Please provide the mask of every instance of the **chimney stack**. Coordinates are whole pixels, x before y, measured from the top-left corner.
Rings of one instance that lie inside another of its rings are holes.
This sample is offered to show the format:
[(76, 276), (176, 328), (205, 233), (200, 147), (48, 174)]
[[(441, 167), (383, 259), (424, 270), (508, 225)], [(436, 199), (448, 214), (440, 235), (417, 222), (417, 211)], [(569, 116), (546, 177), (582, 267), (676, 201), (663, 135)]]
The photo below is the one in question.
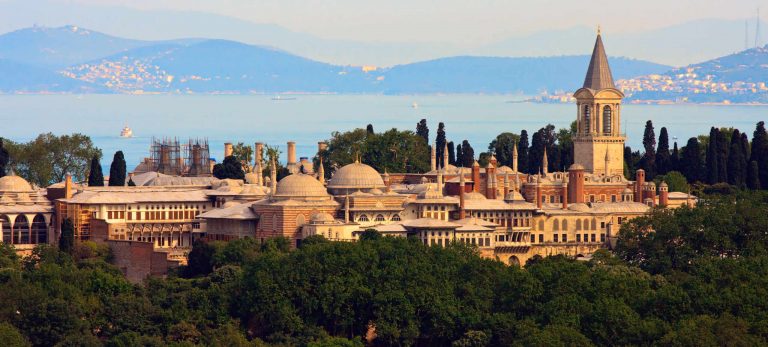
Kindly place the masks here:
[(537, 209), (541, 209), (543, 204), (542, 197), (542, 191), (541, 187), (540, 178), (541, 177), (537, 176), (536, 181), (536, 199)]
[(584, 203), (584, 167), (579, 164), (573, 164), (569, 169), (568, 175), (569, 177), (569, 192), (568, 201), (571, 203)]
[(65, 185), (64, 199), (68, 199), (72, 198), (73, 193), (72, 192), (73, 185), (72, 178), (71, 174), (67, 173), (65, 176)]
[(437, 167), (436, 166), (436, 143), (435, 143), (431, 146), (430, 169), (432, 171), (436, 171)]
[(639, 169), (636, 171), (635, 194), (635, 201), (640, 203), (644, 203), (644, 196), (645, 176), (645, 172), (643, 169)]
[(563, 184), (561, 193), (562, 209), (567, 211), (568, 207), (568, 175), (564, 175), (563, 178)]
[(224, 144), (224, 158), (228, 157), (233, 155), (233, 147), (232, 143), (228, 142)]
[(322, 141), (318, 142), (318, 153), (322, 152), (326, 150), (328, 146), (326, 142)]
[(296, 146), (295, 142), (291, 141), (287, 143), (287, 162), (289, 165), (292, 164), (296, 164)]
[(473, 189), (474, 191), (479, 193), (480, 191), (480, 170), (479, 163), (475, 160), (472, 166), (472, 171)]
[(460, 205), (459, 214), (459, 219), (463, 219), (466, 217), (465, 206), (465, 180), (464, 173), (460, 171), (459, 194)]
[(512, 158), (513, 162), (512, 163), (513, 167), (512, 168), (514, 172), (518, 172), (518, 152), (517, 143), (515, 142), (513, 149)]
[(659, 189), (659, 205), (662, 207), (667, 207), (668, 205), (668, 193), (669, 195), (668, 189), (668, 185), (663, 180), (660, 184)]

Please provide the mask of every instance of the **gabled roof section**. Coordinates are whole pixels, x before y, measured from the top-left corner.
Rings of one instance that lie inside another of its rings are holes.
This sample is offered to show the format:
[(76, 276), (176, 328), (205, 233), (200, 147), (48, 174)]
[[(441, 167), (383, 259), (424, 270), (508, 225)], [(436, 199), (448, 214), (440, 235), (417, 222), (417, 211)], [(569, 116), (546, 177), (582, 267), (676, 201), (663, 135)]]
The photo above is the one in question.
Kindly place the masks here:
[(598, 33), (592, 55), (585, 79), (583, 88), (587, 88), (597, 90), (612, 88), (615, 89), (612, 75), (604, 48), (600, 33)]

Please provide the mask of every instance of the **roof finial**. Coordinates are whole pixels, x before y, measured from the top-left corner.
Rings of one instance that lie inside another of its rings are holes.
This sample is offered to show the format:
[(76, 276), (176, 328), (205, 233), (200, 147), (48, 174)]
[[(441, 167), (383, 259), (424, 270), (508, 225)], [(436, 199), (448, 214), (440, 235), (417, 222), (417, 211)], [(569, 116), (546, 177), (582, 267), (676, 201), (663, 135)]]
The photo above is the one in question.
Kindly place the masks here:
[(601, 35), (601, 28), (600, 24), (598, 24), (597, 29), (597, 35)]

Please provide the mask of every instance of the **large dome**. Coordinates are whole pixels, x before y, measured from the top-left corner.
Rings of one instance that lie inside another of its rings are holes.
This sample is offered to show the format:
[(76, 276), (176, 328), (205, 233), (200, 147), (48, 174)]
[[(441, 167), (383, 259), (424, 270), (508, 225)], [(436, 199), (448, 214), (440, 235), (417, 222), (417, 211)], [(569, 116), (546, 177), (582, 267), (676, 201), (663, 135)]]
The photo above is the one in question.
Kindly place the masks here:
[(280, 197), (328, 197), (326, 189), (314, 176), (299, 173), (297, 174), (289, 175), (278, 182), (275, 196)]
[(31, 186), (27, 181), (20, 177), (13, 174), (0, 178), (0, 192), (6, 191), (15, 192), (28, 192), (33, 190)]
[(355, 163), (349, 164), (337, 170), (333, 175), (328, 184), (328, 188), (333, 189), (364, 189), (383, 188), (385, 185), (381, 176), (377, 171), (370, 166), (356, 161)]

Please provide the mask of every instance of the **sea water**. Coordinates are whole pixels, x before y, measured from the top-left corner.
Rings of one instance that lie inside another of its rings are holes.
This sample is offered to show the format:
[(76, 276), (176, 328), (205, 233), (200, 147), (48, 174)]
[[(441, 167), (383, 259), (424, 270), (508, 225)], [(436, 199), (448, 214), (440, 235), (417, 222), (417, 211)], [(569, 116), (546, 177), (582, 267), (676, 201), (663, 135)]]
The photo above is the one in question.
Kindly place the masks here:
[[(176, 137), (182, 144), (190, 138), (207, 138), (211, 148), (211, 157), (221, 160), (224, 142), (253, 144), (260, 142), (279, 147), (284, 154), (287, 141), (296, 141), (298, 156), (311, 157), (316, 153), (317, 142), (329, 139), (333, 131), (345, 131), (372, 124), (376, 132), (393, 128), (415, 130), (417, 121), (427, 118), (432, 142), (439, 122), (444, 122), (448, 140), (458, 143), (466, 139), (471, 143), (476, 153), (485, 151), (490, 141), (501, 132), (519, 133), (524, 128), (531, 134), (549, 123), (559, 128), (568, 126), (576, 118), (576, 107), (572, 104), (541, 104), (512, 102), (524, 98), (520, 96), (452, 95), (422, 96), (349, 95), (301, 95), (282, 98), (278, 100), (269, 95), (0, 95), (0, 136), (16, 141), (28, 141), (44, 131), (59, 135), (77, 132), (89, 135), (104, 154), (103, 164), (107, 170), (114, 151), (123, 150), (130, 170), (148, 155), (152, 137)], [(661, 127), (667, 127), (671, 143), (675, 137), (682, 147), (689, 137), (708, 133), (711, 126), (737, 128), (751, 135), (757, 122), (766, 118), (767, 106), (669, 105), (627, 105), (623, 106), (621, 117), (622, 129), (628, 136), (627, 144), (634, 149), (641, 148), (645, 121), (652, 120), (657, 136)], [(120, 138), (120, 131), (126, 125), (133, 129), (134, 138)]]

